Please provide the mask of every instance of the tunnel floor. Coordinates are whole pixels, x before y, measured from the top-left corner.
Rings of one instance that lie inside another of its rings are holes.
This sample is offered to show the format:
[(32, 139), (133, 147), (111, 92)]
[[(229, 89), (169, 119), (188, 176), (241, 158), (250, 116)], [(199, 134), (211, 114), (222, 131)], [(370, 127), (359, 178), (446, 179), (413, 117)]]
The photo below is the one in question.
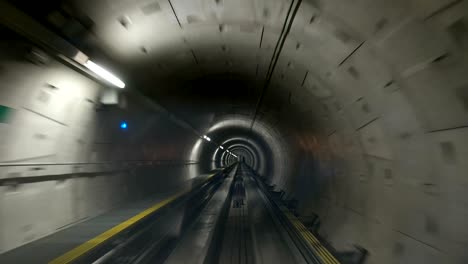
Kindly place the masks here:
[(220, 259), (219, 263), (305, 263), (295, 260), (300, 256), (295, 256), (281, 233), (285, 230), (281, 230), (275, 223), (273, 217), (267, 207), (265, 199), (254, 180), (250, 170), (243, 165), (241, 165), (236, 176), (240, 178), (245, 188), (245, 196), (244, 200), (240, 206), (236, 207), (234, 197), (227, 221)]
[[(222, 171), (217, 170), (208, 175), (201, 175), (204, 181), (189, 180), (183, 186), (160, 194), (156, 197), (120, 207), (97, 217), (82, 221), (48, 236), (8, 252), (0, 256), (0, 263), (165, 263), (169, 264), (176, 263), (339, 263), (332, 257), (323, 257), (323, 248), (319, 249), (301, 244), (301, 237), (291, 235), (291, 227), (284, 223), (285, 216), (281, 214), (282, 209), (276, 205), (274, 200), (265, 190), (266, 185), (256, 176), (252, 169), (240, 162)], [(298, 228), (304, 241), (308, 240), (305, 228)]]
[[(89, 219), (83, 219), (79, 222), (63, 228), (50, 235), (0, 255), (0, 263), (16, 263), (20, 264), (33, 263), (47, 263), (52, 261), (56, 258), (82, 245), (103, 233), (129, 220), (155, 205), (159, 205), (170, 197), (184, 190), (192, 188), (196, 183), (197, 179), (191, 179), (176, 188), (169, 189), (164, 192), (142, 200), (137, 202), (129, 203), (93, 218)], [(174, 216), (181, 212), (174, 210), (174, 212), (164, 215), (164, 219), (158, 219), (158, 224), (162, 227), (166, 227), (168, 220), (172, 220)], [(213, 175), (200, 175), (199, 178), (205, 178)]]

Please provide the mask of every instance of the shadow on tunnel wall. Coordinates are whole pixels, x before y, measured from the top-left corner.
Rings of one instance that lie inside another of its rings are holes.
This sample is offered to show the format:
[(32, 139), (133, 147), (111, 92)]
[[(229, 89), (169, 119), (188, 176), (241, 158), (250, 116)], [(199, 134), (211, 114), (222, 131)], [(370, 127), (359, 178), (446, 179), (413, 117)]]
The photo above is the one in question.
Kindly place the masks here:
[[(162, 108), (131, 94), (125, 95), (125, 104), (105, 105), (100, 102), (103, 90), (101, 84), (80, 74), (19, 36), (3, 28), (0, 47), (0, 155), (0, 252), (4, 252), (52, 233), (61, 228), (93, 217), (125, 203), (176, 192), (205, 171), (200, 170), (197, 161), (189, 160), (191, 149), (198, 136), (182, 126)], [(120, 127), (123, 121), (127, 124), (125, 128)]]
[[(346, 251), (357, 244), (369, 250), (369, 263), (468, 263), (467, 192), (468, 128), (468, 63), (468, 4), (466, 0), (364, 0), (360, 1), (324, 0), (285, 1), (281, 0), (223, 1), (194, 1), (172, 0), (173, 5), (153, 4), (149, 9), (138, 0), (116, 5), (108, 1), (77, 0), (73, 1), (49, 1), (36, 10), (23, 1), (17, 6), (63, 38), (35, 39), (42, 47), (2, 27), (0, 53), (0, 220), (0, 252), (34, 240), (62, 226), (109, 209), (119, 203), (171, 187), (218, 167), (232, 163), (236, 159), (219, 150), (222, 145), (258, 166), (258, 173), (289, 199), (297, 201), (297, 214), (304, 218), (318, 216), (321, 223), (318, 233), (336, 249)], [(42, 48), (69, 42), (93, 58), (100, 59), (128, 79), (130, 88), (119, 93), (127, 102), (103, 108), (99, 100), (107, 86), (69, 61), (75, 54), (64, 59)], [(18, 30), (19, 22), (7, 25), (26, 35), (26, 29)], [(85, 208), (78, 216), (71, 210), (73, 206)], [(129, 124), (123, 131), (118, 126), (123, 119)], [(126, 196), (120, 195), (126, 188), (134, 189)], [(36, 29), (37, 23), (29, 23), (29, 29)], [(40, 38), (40, 34), (29, 34), (30, 38)], [(2, 24), (11, 17), (4, 14)], [(207, 134), (211, 142), (202, 139)], [(50, 201), (62, 201), (50, 206)]]

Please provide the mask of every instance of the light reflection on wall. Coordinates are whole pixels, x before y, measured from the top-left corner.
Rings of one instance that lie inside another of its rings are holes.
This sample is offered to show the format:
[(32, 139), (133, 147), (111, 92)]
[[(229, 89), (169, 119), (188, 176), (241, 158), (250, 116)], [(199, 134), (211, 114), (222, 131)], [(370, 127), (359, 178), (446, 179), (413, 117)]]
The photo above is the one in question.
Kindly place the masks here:
[[(233, 137), (223, 142), (222, 145), (226, 146), (226, 148), (231, 149), (236, 146), (242, 146), (250, 150), (252, 153), (254, 161), (253, 168), (255, 170), (261, 175), (264, 175), (266, 171), (266, 159), (264, 151), (257, 142), (253, 140), (249, 140), (242, 137)], [(219, 152), (215, 152), (212, 158), (218, 162), (214, 164), (220, 164), (222, 156), (218, 157), (215, 155)]]
[[(277, 185), (278, 188), (283, 188), (287, 185), (286, 180), (288, 176), (289, 170), (287, 165), (290, 163), (290, 155), (288, 155), (289, 151), (286, 142), (281, 136), (280, 132), (269, 126), (261, 120), (257, 120), (255, 124), (252, 128), (252, 134), (254, 134), (263, 140), (269, 150), (259, 148), (259, 152), (268, 151), (271, 156), (271, 160), (265, 160), (264, 166), (270, 166), (271, 175), (265, 175), (268, 181)], [(226, 116), (219, 120), (207, 131), (210, 135), (220, 131), (227, 131), (230, 129), (241, 128), (249, 131), (252, 119), (248, 116), (238, 115), (229, 115), (231, 116)], [(250, 137), (247, 132), (243, 140), (247, 141)], [(194, 148), (194, 152), (199, 151), (199, 148)], [(265, 170), (265, 167), (260, 169)], [(227, 140), (230, 139), (228, 136)]]
[[(190, 152), (190, 159), (188, 160), (194, 161), (198, 161), (200, 157), (200, 150), (201, 146), (204, 141), (202, 139), (198, 139), (195, 143)], [(188, 179), (191, 179), (199, 175), (199, 167), (197, 166), (189, 166), (188, 175)]]

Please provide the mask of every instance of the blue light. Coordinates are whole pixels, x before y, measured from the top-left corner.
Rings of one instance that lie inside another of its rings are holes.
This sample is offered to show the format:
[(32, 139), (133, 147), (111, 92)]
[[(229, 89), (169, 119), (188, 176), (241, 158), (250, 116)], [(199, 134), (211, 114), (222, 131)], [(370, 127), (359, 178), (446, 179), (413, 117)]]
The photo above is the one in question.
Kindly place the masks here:
[(128, 125), (127, 124), (126, 122), (121, 122), (120, 125), (121, 130), (122, 129), (126, 129)]

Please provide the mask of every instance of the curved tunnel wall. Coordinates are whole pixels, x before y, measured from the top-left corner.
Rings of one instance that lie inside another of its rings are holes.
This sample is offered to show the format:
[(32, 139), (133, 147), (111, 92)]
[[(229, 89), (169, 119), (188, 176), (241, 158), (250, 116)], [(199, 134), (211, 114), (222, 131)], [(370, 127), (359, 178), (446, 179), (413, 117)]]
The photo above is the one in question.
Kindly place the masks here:
[[(138, 4), (128, 3), (108, 8), (106, 1), (81, 1), (76, 5), (96, 23), (93, 32), (98, 38), (97, 46), (109, 54), (137, 87), (163, 105), (166, 101), (164, 89), (182, 90), (191, 81), (204, 75), (228, 73), (235, 77), (235, 72), (255, 85), (252, 94), (254, 103), (222, 112), (208, 110), (187, 114), (185, 119), (202, 120), (195, 125), (219, 143), (234, 137), (257, 143), (259, 173), (299, 202), (299, 213), (304, 216), (319, 215), (323, 224), (319, 233), (339, 249), (346, 249), (356, 242), (370, 251), (370, 261), (377, 263), (462, 263), (467, 261), (468, 229), (464, 227), (468, 214), (466, 189), (467, 153), (466, 137), (467, 97), (467, 1), (414, 0), (408, 1), (319, 1), (303, 1), (299, 7), (284, 45), (251, 135), (249, 131), (256, 99), (263, 87), (255, 84), (263, 81), (290, 5), (300, 1), (247, 1), (238, 4), (216, 1), (196, 1), (192, 4), (179, 0), (172, 3), (180, 25), (176, 23), (173, 12), (168, 6), (160, 5), (160, 12), (150, 15), (140, 14)], [(213, 168), (213, 154), (218, 146), (195, 137), (186, 146), (174, 151), (174, 157), (189, 157), (200, 162), (195, 171), (200, 172)], [(165, 142), (177, 143), (181, 137), (166, 135), (167, 141), (156, 141), (154, 149), (166, 149)], [(129, 15), (133, 22), (128, 29), (124, 27), (114, 18)], [(169, 111), (183, 112), (176, 103)], [(232, 115), (241, 110), (248, 115)], [(222, 107), (232, 106), (227, 99)], [(227, 131), (215, 136), (221, 128)], [(215, 157), (215, 164), (224, 164)]]
[[(239, 140), (243, 145), (251, 147), (257, 151), (255, 155), (259, 163), (259, 168), (258, 173), (267, 178), (270, 182), (281, 186), (282, 189), (286, 188), (287, 176), (285, 164), (289, 163), (288, 147), (286, 143), (282, 138), (278, 130), (269, 126), (265, 123), (259, 120), (251, 130), (250, 129), (252, 118), (244, 115), (230, 115), (223, 116), (216, 120), (213, 120), (213, 124), (206, 132), (214, 142), (221, 142), (221, 144), (226, 150), (230, 149), (234, 153), (239, 154), (232, 147), (234, 140)], [(206, 163), (211, 160), (212, 154), (216, 151), (217, 145), (211, 144), (207, 144), (211, 148), (206, 150), (200, 149), (200, 154), (197, 156), (202, 163)], [(219, 158), (222, 159), (221, 155)]]
[[(10, 31), (1, 28), (2, 34), (0, 57), (0, 111), (0, 252), (4, 252), (52, 233), (62, 227), (98, 215), (124, 203), (138, 200), (160, 193), (165, 193), (189, 183), (190, 179), (208, 171), (200, 171), (196, 160), (190, 160), (190, 153), (199, 136), (192, 131), (182, 126), (162, 108), (133, 93), (125, 93), (125, 104), (107, 106), (100, 103), (101, 94), (105, 89), (103, 85), (79, 73)], [(42, 60), (38, 60), (33, 52), (41, 53)], [(123, 121), (128, 125), (124, 130), (120, 126)]]

